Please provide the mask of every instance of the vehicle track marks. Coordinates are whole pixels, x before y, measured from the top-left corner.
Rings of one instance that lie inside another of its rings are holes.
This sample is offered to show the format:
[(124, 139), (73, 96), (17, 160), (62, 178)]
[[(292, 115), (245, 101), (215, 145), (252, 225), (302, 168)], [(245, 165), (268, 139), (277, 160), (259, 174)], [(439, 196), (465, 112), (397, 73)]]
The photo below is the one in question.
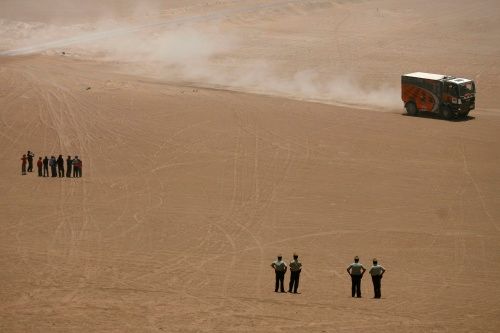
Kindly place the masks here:
[(487, 205), (483, 194), (477, 182), (474, 178), (470, 170), (466, 154), (465, 146), (462, 138), (460, 138), (460, 150), (463, 163), (463, 168), (464, 172), (467, 176), (473, 185), (477, 195), (478, 199), (479, 199), (484, 213), (488, 219), (491, 225), (498, 233), (500, 229), (492, 215), (489, 210)]

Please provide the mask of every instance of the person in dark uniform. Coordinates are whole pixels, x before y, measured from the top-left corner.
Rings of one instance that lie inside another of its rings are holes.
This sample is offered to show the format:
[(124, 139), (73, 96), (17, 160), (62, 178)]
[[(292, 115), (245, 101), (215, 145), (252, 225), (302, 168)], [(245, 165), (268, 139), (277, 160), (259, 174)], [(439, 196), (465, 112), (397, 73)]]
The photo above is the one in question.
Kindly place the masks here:
[(27, 158), (25, 154), (23, 154), (21, 159), (22, 163), (21, 169), (22, 175), (26, 175), (26, 168), (27, 162)]
[(375, 257), (373, 260), (373, 265), (370, 269), (369, 272), (372, 277), (372, 279), (374, 290), (374, 298), (381, 298), (381, 280), (386, 270), (382, 266), (378, 265), (378, 261)]
[(38, 176), (41, 177), (42, 177), (42, 168), (43, 166), (42, 157), (39, 157), (38, 162), (37, 160)]
[(66, 167), (67, 169), (66, 173), (66, 177), (71, 177), (72, 169), (72, 161), (71, 156), (68, 155), (66, 162)]
[(63, 155), (59, 155), (57, 160), (58, 176), (60, 177), (64, 177), (65, 173), (64, 172), (64, 160), (62, 156)]
[(302, 264), (298, 259), (298, 254), (294, 253), (293, 255), (293, 259), (289, 264), (290, 272), (290, 279), (288, 292), (291, 293), (293, 289), (293, 293), (297, 293), (298, 288), (299, 284), (299, 280), (302, 266)]
[(351, 276), (352, 286), (352, 297), (355, 297), (355, 295), (359, 298), (361, 298), (361, 280), (366, 270), (363, 265), (359, 262), (359, 257), (355, 255), (354, 262), (355, 263), (350, 264), (348, 268), (347, 269), (348, 274)]
[(43, 160), (43, 177), (48, 177), (49, 173), (48, 168), (49, 164), (49, 160), (47, 156), (45, 156)]
[(278, 292), (278, 289), (280, 289), (280, 292), (285, 292), (284, 287), (284, 277), (287, 270), (287, 266), (285, 262), (282, 260), (282, 256), (278, 254), (277, 259), (277, 260), (272, 263), (271, 266), (275, 271), (275, 292)]
[(33, 170), (33, 159), (34, 155), (31, 151), (27, 151), (27, 155), (28, 167), (27, 171), (30, 172), (34, 171)]

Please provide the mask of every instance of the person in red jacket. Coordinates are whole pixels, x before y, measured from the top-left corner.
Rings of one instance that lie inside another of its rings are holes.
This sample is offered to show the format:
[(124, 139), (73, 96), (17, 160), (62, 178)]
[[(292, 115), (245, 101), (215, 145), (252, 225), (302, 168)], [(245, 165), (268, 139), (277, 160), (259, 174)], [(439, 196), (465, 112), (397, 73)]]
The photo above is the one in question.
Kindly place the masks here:
[(24, 153), (21, 159), (22, 163), (21, 172), (22, 170), (22, 175), (26, 175), (26, 170), (27, 158), (25, 154)]
[(42, 168), (43, 166), (42, 157), (39, 157), (38, 162), (37, 160), (38, 176), (41, 177), (42, 177)]

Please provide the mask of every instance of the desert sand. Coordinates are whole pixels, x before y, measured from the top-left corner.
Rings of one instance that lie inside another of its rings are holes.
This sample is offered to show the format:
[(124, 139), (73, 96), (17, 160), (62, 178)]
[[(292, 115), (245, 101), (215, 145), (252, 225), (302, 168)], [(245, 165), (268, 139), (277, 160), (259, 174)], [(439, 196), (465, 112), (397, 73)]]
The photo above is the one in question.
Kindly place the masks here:
[[(497, 98), (500, 88), (500, 4), (496, 1), (361, 1), (263, 1), (253, 0), (231, 1), (115, 1), (4, 0), (0, 5), (0, 332), (340, 332), (358, 330), (393, 332), (496, 332), (500, 331), (500, 110)], [(477, 107), (465, 121), (447, 121), (432, 116), (406, 117), (400, 97), (400, 75), (417, 70), (472, 78), (477, 82)], [(83, 162), (83, 178), (38, 178), (36, 172), (21, 177), (20, 158), (29, 149), (37, 156), (79, 155)], [(388, 270), (382, 281), (382, 299), (374, 300), (370, 277), (362, 279), (362, 299), (350, 298), (350, 280), (345, 270), (356, 254), (367, 268), (374, 256)], [(298, 295), (274, 293), (274, 273), (269, 266), (279, 252), (289, 261), (295, 251), (304, 264)]]

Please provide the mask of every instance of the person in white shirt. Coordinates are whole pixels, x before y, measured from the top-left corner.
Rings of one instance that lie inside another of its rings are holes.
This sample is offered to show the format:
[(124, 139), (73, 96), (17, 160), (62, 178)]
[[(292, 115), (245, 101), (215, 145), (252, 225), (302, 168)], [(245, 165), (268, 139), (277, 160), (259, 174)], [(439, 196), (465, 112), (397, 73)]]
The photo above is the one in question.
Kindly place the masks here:
[(276, 278), (275, 283), (275, 292), (278, 292), (278, 289), (280, 289), (280, 292), (285, 292), (284, 287), (284, 277), (287, 270), (287, 266), (285, 262), (282, 260), (282, 256), (278, 254), (277, 259), (277, 260), (272, 263), (271, 266), (275, 271)]
[(359, 298), (361, 298), (361, 280), (366, 270), (363, 265), (359, 262), (359, 257), (355, 255), (354, 262), (355, 263), (350, 264), (347, 269), (348, 274), (351, 276), (352, 286), (352, 297), (355, 297), (355, 295)]
[(374, 298), (381, 298), (381, 280), (386, 270), (382, 266), (378, 265), (378, 261), (375, 257), (373, 260), (373, 265), (370, 269), (369, 272), (372, 277), (372, 280), (374, 288), (374, 294), (375, 294)]
[(302, 264), (298, 259), (298, 254), (294, 253), (293, 255), (293, 259), (289, 264), (290, 270), (291, 272), (288, 292), (291, 293), (293, 288), (293, 293), (297, 293), (302, 265)]

